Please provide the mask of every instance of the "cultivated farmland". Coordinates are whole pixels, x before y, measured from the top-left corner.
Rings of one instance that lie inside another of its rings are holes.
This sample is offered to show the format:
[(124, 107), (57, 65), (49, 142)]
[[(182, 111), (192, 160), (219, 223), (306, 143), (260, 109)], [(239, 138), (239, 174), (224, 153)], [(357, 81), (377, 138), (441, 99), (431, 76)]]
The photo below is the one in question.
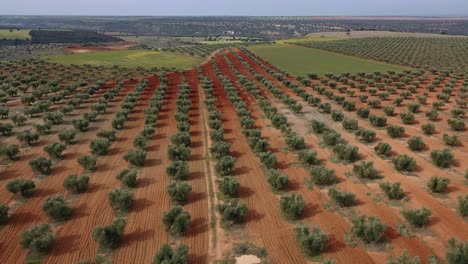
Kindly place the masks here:
[[(0, 234), (0, 263), (38, 262), (45, 263), (210, 263), (248, 256), (271, 263), (304, 263), (332, 261), (339, 263), (383, 263), (404, 258), (453, 263), (454, 258), (462, 259), (468, 236), (466, 219), (468, 202), (466, 117), (468, 84), (466, 73), (441, 70), (424, 71), (286, 44), (272, 44), (245, 48), (241, 46), (209, 48), (201, 44), (199, 57), (187, 64), (165, 64), (163, 56), (182, 56), (184, 47), (172, 53), (133, 51), (94, 52), (55, 57), (50, 60), (67, 64), (119, 65), (128, 67), (81, 66), (29, 61), (4, 63), (0, 69), (0, 162)], [(184, 68), (174, 72), (143, 69), (163, 66)]]

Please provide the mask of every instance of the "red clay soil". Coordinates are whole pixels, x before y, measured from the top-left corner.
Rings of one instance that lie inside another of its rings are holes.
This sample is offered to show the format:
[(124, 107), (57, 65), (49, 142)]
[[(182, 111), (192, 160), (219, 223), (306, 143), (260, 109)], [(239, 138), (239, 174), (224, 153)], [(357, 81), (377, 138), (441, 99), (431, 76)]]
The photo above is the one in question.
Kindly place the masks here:
[[(304, 179), (308, 177), (308, 172), (302, 167), (293, 166), (294, 163), (298, 163), (297, 156), (291, 151), (285, 152), (281, 150), (286, 144), (280, 131), (274, 128), (271, 124), (270, 120), (261, 117), (263, 112), (255, 102), (255, 98), (251, 96), (244, 96), (244, 101), (248, 104), (256, 123), (257, 128), (261, 129), (263, 137), (269, 141), (271, 149), (278, 159), (280, 165), (278, 166), (279, 170), (288, 175), (290, 180), (290, 185), (289, 190), (302, 195), (307, 204), (301, 222), (310, 226), (318, 225), (321, 229), (330, 234), (330, 245), (324, 253), (325, 257), (333, 259), (339, 263), (369, 263), (373, 262), (367, 253), (361, 247), (349, 247), (344, 239), (344, 233), (349, 232), (351, 228), (350, 222), (345, 219), (337, 212), (334, 213), (326, 210), (321, 205), (327, 201), (326, 195), (322, 194), (318, 188), (311, 190), (306, 187), (303, 183)], [(219, 60), (219, 64), (225, 74), (233, 81), (237, 80), (224, 62)], [(249, 75), (245, 68), (241, 68), (238, 61), (229, 56), (231, 61), (235, 63), (236, 69), (246, 76)], [(295, 228), (292, 224), (290, 228)]]
[[(335, 170), (336, 174), (340, 179), (340, 183), (335, 186), (342, 190), (352, 190), (360, 204), (352, 208), (366, 215), (374, 215), (385, 220), (385, 224), (397, 225), (400, 221), (399, 217), (387, 206), (374, 204), (369, 196), (365, 194), (370, 190), (365, 185), (353, 182), (348, 178), (343, 176), (345, 172), (353, 169), (351, 165), (336, 164), (326, 159), (334, 154), (328, 149), (319, 148), (317, 144), (311, 142), (320, 142), (319, 138), (306, 133), (302, 126), (293, 126), (293, 130), (297, 132), (306, 139), (310, 147), (318, 152), (318, 156), (326, 167)], [(399, 235), (395, 229), (389, 228), (385, 234), (387, 237), (392, 238), (391, 242), (393, 249), (389, 250), (397, 253), (393, 255), (399, 255), (403, 249), (408, 249), (412, 255), (417, 255), (424, 259), (433, 254), (429, 248), (417, 239), (410, 239), (403, 236)], [(282, 156), (286, 156), (285, 160), (291, 162), (294, 160), (298, 162), (296, 156), (292, 153), (285, 154), (277, 148), (286, 145), (279, 130), (273, 129), (272, 136), (268, 138), (272, 147), (277, 149), (275, 153), (280, 161)], [(320, 204), (331, 203), (327, 198), (327, 190), (321, 190), (314, 189), (318, 192), (314, 201), (320, 200)], [(229, 59), (233, 62), (237, 69), (246, 76), (250, 76), (251, 81), (255, 79), (246, 71), (239, 67), (243, 65), (230, 54), (228, 54)], [(264, 90), (264, 94), (274, 106), (278, 107), (283, 114), (289, 113), (283, 105), (274, 102), (273, 95), (269, 94)], [(385, 254), (378, 252), (370, 252), (375, 262), (380, 262), (385, 260)], [(319, 212), (317, 218), (323, 217), (325, 225), (330, 223), (326, 220), (334, 217), (339, 218), (342, 216), (337, 213), (333, 216), (327, 216)], [(264, 125), (266, 130), (272, 130), (270, 122), (268, 121)], [(290, 168), (293, 171), (284, 171), (287, 175), (291, 176), (293, 172), (299, 170)], [(300, 121), (294, 116), (288, 115), (288, 119), (297, 119), (294, 121)], [(331, 253), (330, 257), (340, 262), (340, 260)], [(346, 255), (339, 256), (341, 260), (346, 261)], [(343, 232), (335, 235), (335, 237), (342, 238)], [(258, 115), (257, 111), (253, 111), (254, 115)], [(350, 232), (348, 227), (344, 232)], [(307, 189), (303, 195), (307, 196)], [(345, 240), (340, 242), (345, 245)], [(307, 175), (305, 171), (302, 176)], [(301, 180), (305, 178), (301, 176)], [(304, 189), (306, 187), (300, 186)]]
[[(92, 238), (92, 231), (98, 225), (107, 225), (111, 223), (115, 215), (108, 202), (108, 193), (116, 188), (120, 188), (120, 183), (115, 177), (120, 171), (128, 167), (127, 163), (123, 160), (123, 156), (129, 149), (133, 148), (133, 139), (140, 131), (144, 127), (143, 111), (149, 105), (149, 101), (155, 89), (154, 85), (147, 88), (142, 94), (134, 110), (133, 110), (125, 124), (124, 130), (118, 131), (117, 136), (117, 140), (110, 146), (109, 155), (99, 158), (97, 170), (90, 177), (90, 185), (88, 191), (80, 196), (74, 205), (74, 214), (70, 220), (63, 224), (56, 235), (56, 239), (51, 252), (45, 262), (48, 263), (73, 263), (86, 260), (93, 260), (98, 253), (98, 245)], [(129, 210), (139, 210), (138, 202), (135, 207)], [(111, 120), (112, 115), (105, 118)]]
[(190, 87), (190, 98), (191, 102), (190, 115), (191, 155), (189, 163), (190, 174), (187, 182), (192, 186), (192, 190), (189, 195), (188, 202), (184, 207), (191, 214), (191, 223), (187, 234), (182, 239), (183, 243), (187, 244), (190, 249), (190, 254), (189, 263), (208, 263), (209, 239), (209, 221), (208, 198), (208, 190), (206, 185), (205, 166), (206, 164), (204, 154), (205, 154), (204, 145), (205, 145), (203, 133), (203, 126), (201, 122), (201, 115), (199, 107), (198, 80), (198, 70), (195, 68), (185, 72), (185, 77)]
[(177, 92), (177, 86), (180, 81), (180, 75), (172, 73), (168, 75), (168, 89), (164, 99), (163, 106), (158, 116), (155, 135), (150, 139), (150, 143), (147, 150), (147, 159), (144, 166), (139, 173), (138, 186), (135, 195), (136, 209), (130, 211), (127, 215), (127, 225), (124, 231), (123, 243), (114, 256), (114, 261), (124, 263), (150, 263), (155, 252), (164, 244), (170, 242), (170, 238), (162, 223), (162, 219), (163, 213), (169, 209), (171, 204), (167, 189), (170, 179), (166, 174), (166, 167), (169, 162), (167, 155), (167, 150), (171, 135), (176, 132), (176, 123), (173, 117)]
[(225, 138), (231, 145), (231, 152), (237, 159), (235, 166), (235, 176), (239, 181), (241, 185), (239, 192), (240, 199), (246, 204), (249, 209), (248, 215), (246, 219), (245, 227), (252, 239), (250, 241), (266, 248), (270, 259), (275, 263), (306, 263), (293, 237), (292, 230), (289, 224), (284, 221), (281, 216), (278, 205), (278, 199), (272, 195), (264, 174), (256, 156), (250, 150), (245, 137), (241, 132), (241, 128), (234, 108), (228, 100), (219, 80), (216, 76), (212, 62), (203, 65), (203, 74), (213, 80), (214, 88), (213, 93), (218, 100), (217, 105), (223, 116), (223, 126), (225, 134)]
[[(106, 126), (110, 126), (111, 118), (118, 109), (119, 105), (117, 102), (122, 101), (124, 94), (116, 98), (114, 103), (110, 103), (107, 113), (100, 116), (97, 122), (91, 123), (89, 131), (78, 136), (78, 142), (68, 148), (65, 152), (63, 161), (61, 161), (53, 167), (53, 173), (37, 183), (36, 190), (33, 196), (25, 201), (11, 216), (9, 220), (9, 224), (1, 230), (0, 241), (0, 250), (5, 253), (0, 255), (0, 263), (11, 263), (24, 262), (28, 250), (20, 249), (19, 242), (20, 236), (22, 232), (32, 225), (47, 222), (49, 221), (43, 212), (41, 208), (47, 197), (60, 193), (66, 195), (63, 185), (63, 181), (67, 175), (76, 173), (80, 171), (80, 167), (76, 162), (76, 158), (80, 155), (89, 154), (89, 149), (88, 145), (97, 129)], [(16, 172), (22, 175), (27, 175), (32, 174), (28, 165), (20, 167), (23, 171)], [(75, 207), (74, 218), (77, 218), (83, 215), (80, 207)], [(66, 237), (64, 241), (71, 243), (79, 237)], [(90, 191), (93, 191), (96, 187), (91, 180)], [(23, 157), (26, 161), (34, 156), (28, 157)], [(130, 87), (127, 87), (122, 90), (128, 91)], [(59, 243), (53, 245), (61, 245)], [(72, 246), (67, 250), (71, 250)], [(35, 175), (30, 175), (31, 178)]]
[[(43, 157), (49, 157), (47, 153), (42, 149), (47, 145), (55, 142), (59, 142), (58, 137), (58, 132), (69, 129), (74, 129), (70, 122), (65, 121), (62, 125), (54, 126), (48, 135), (41, 135), (38, 143), (32, 146), (22, 146), (22, 143), (17, 140), (14, 136), (9, 137), (7, 141), (2, 141), (1, 144), (16, 144), (21, 146), (20, 160), (16, 161), (8, 166), (0, 170), (0, 203), (10, 204), (10, 206), (14, 203), (13, 199), (14, 195), (7, 191), (6, 186), (10, 180), (19, 178), (26, 179), (33, 179), (38, 173), (33, 172), (28, 163), (32, 159), (42, 156)], [(107, 87), (94, 95), (85, 103), (71, 113), (66, 119), (70, 120), (73, 119), (81, 118), (82, 114), (89, 111), (92, 104), (96, 103), (105, 91), (112, 87), (108, 86)], [(77, 139), (86, 134), (92, 135), (92, 132), (88, 131), (88, 132), (77, 135)], [(72, 149), (77, 145), (73, 145), (65, 151), (65, 153), (72, 152)], [(53, 165), (61, 164), (65, 160), (59, 160)], [(25, 130), (29, 127), (26, 125), (19, 130), (21, 131)], [(34, 132), (34, 129), (30, 125), (29, 129)], [(55, 105), (55, 109), (59, 107), (59, 105)], [(21, 171), (17, 169), (21, 167)], [(63, 101), (60, 105), (65, 103)]]
[[(433, 247), (438, 257), (442, 257), (445, 252), (444, 248), (447, 240), (451, 237), (457, 237), (463, 240), (468, 239), (468, 235), (465, 222), (452, 210), (447, 208), (432, 196), (428, 194), (425, 188), (425, 184), (419, 182), (413, 177), (408, 177), (395, 172), (391, 165), (377, 157), (371, 146), (363, 144), (356, 140), (354, 136), (347, 133), (337, 123), (332, 121), (329, 117), (317, 112), (317, 110), (303, 103), (303, 111), (305, 114), (303, 118), (289, 118), (294, 126), (298, 126), (300, 131), (307, 132), (307, 125), (309, 120), (316, 119), (326, 122), (328, 126), (337, 131), (342, 132), (342, 137), (353, 145), (357, 145), (360, 149), (360, 154), (365, 158), (371, 158), (375, 163), (375, 167), (380, 169), (382, 175), (386, 177), (386, 180), (397, 181), (401, 182), (403, 189), (411, 199), (405, 207), (415, 208), (425, 206), (431, 209), (433, 213), (430, 222), (429, 227), (437, 236), (436, 238), (427, 236), (423, 238), (429, 245)], [(296, 96), (278, 82), (275, 83), (297, 101), (303, 102), (303, 100)], [(378, 186), (374, 185), (368, 185), (374, 192), (378, 192)], [(255, 70), (268, 77), (258, 66)], [(400, 153), (407, 151), (398, 147), (395, 149)], [(270, 80), (275, 81), (273, 77), (269, 75)], [(428, 165), (423, 169), (427, 171), (427, 167), (434, 167)], [(255, 68), (252, 61), (248, 62)], [(247, 56), (240, 55), (248, 60)], [(305, 123), (303, 119), (307, 119)], [(385, 218), (384, 222), (388, 221)]]

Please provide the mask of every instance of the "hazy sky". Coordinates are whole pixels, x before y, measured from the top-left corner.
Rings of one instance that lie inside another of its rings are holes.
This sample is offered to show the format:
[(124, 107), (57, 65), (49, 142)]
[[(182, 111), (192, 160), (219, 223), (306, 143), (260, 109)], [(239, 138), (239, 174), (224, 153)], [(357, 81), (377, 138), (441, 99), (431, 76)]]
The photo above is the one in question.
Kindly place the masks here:
[(219, 0), (86, 0), (0, 0), (0, 14), (5, 15), (156, 15), (162, 15), (166, 16), (173, 15), (279, 15), (292, 16), (301, 15), (312, 16), (371, 15), (396, 15), (400, 16), (409, 15), (429, 16), (434, 15), (447, 15), (455, 16), (468, 15), (468, 0), (280, 0), (237, 0), (233, 1)]

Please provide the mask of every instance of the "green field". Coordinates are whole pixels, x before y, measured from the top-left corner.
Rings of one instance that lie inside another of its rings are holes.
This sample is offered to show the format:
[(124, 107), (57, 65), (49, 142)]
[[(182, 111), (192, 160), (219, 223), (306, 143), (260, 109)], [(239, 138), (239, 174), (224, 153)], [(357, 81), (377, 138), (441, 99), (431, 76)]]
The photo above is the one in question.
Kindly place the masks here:
[(170, 68), (174, 67), (180, 69), (187, 69), (199, 64), (203, 61), (203, 58), (194, 57), (192, 56), (174, 53), (155, 51), (131, 50), (124, 50), (122, 51), (113, 51), (93, 52), (59, 55), (47, 56), (42, 59), (49, 61), (64, 64), (89, 64), (97, 66), (103, 65), (104, 66), (112, 66), (117, 65), (123, 67), (132, 68), (141, 67), (146, 68), (159, 67), (157, 68), (166, 67)]
[(15, 29), (10, 32), (10, 30), (8, 29), (0, 29), (0, 39), (29, 39), (31, 38), (29, 34), (30, 30), (26, 30), (22, 29), (18, 31), (18, 30)]
[(284, 39), (276, 41), (276, 43), (283, 44), (292, 43), (292, 44), (296, 43), (313, 42), (331, 41), (336, 40), (340, 40), (343, 38), (336, 37), (332, 37), (324, 36), (322, 37), (306, 37), (296, 38)]
[(375, 61), (363, 59), (355, 57), (330, 52), (287, 44), (272, 44), (268, 45), (254, 45), (247, 48), (264, 59), (286, 71), (297, 76), (304, 76), (308, 73), (314, 72), (320, 75), (327, 73), (339, 73), (348, 72), (352, 73), (365, 72), (372, 72), (377, 71), (384, 72), (389, 70), (402, 71), (409, 68)]

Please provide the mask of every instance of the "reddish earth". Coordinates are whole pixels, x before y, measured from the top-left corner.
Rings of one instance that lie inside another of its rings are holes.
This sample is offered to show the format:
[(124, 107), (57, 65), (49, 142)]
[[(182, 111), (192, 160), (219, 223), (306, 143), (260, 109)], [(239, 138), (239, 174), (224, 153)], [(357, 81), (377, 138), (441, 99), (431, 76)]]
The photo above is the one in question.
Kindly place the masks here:
[[(286, 191), (301, 194), (307, 205), (300, 223), (319, 227), (330, 235), (330, 243), (323, 256), (339, 263), (384, 263), (389, 255), (399, 255), (404, 250), (425, 260), (432, 255), (444, 259), (447, 239), (454, 237), (468, 241), (467, 223), (455, 213), (456, 197), (468, 193), (463, 176), (468, 166), (464, 161), (467, 157), (468, 139), (465, 132), (448, 132), (458, 135), (464, 145), (452, 149), (458, 162), (451, 170), (434, 167), (429, 156), (431, 150), (444, 148), (441, 134), (449, 130), (450, 109), (456, 105), (453, 99), (440, 112), (440, 119), (435, 122), (437, 133), (430, 136), (423, 135), (419, 125), (426, 122), (425, 114), (436, 99), (436, 93), (429, 93), (428, 101), (416, 115), (417, 125), (403, 125), (397, 114), (406, 110), (406, 104), (396, 108), (396, 116), (387, 117), (387, 123), (405, 127), (406, 135), (401, 139), (389, 139), (385, 130), (376, 128), (352, 112), (342, 111), (345, 117), (358, 119), (360, 127), (376, 131), (377, 141), (370, 144), (363, 143), (327, 115), (320, 113), (261, 67), (274, 68), (261, 59), (259, 64), (240, 50), (233, 49), (234, 53), (227, 51), (214, 54), (201, 66), (202, 74), (213, 81), (218, 110), (223, 114), (222, 124), (226, 141), (231, 144), (231, 155), (237, 157), (234, 176), (240, 181), (239, 198), (250, 208), (245, 225), (234, 228), (221, 229), (219, 215), (212, 217), (212, 212), (218, 201), (210, 192), (210, 185), (214, 185), (213, 162), (206, 156), (210, 144), (206, 122), (207, 111), (203, 106), (204, 95), (198, 79), (198, 69), (168, 73), (168, 88), (156, 125), (155, 135), (150, 139), (147, 158), (138, 175), (138, 186), (134, 190), (134, 204), (125, 217), (127, 222), (122, 239), (122, 245), (112, 254), (102, 254), (117, 263), (150, 263), (155, 253), (163, 243), (188, 244), (190, 263), (208, 263), (230, 254), (235, 243), (252, 242), (266, 249), (271, 263), (308, 263), (295, 241), (293, 228), (299, 223), (284, 221), (279, 208), (280, 194), (272, 193), (263, 167), (254, 152), (250, 149), (233, 106), (216, 73), (211, 57), (216, 61), (221, 73), (226, 76), (246, 103), (255, 121), (254, 125), (270, 143), (270, 150), (277, 156), (279, 163), (278, 169), (289, 176), (290, 184)], [(28, 161), (39, 156), (47, 156), (42, 147), (58, 140), (58, 131), (72, 128), (69, 121), (54, 128), (50, 135), (42, 136), (38, 145), (22, 149), (21, 160), (4, 166), (0, 171), (0, 202), (8, 204), (12, 207), (8, 224), (0, 230), (0, 263), (25, 262), (28, 253), (18, 245), (21, 233), (33, 224), (50, 222), (41, 208), (46, 198), (56, 194), (64, 194), (75, 209), (70, 220), (53, 228), (55, 239), (51, 253), (45, 258), (44, 263), (73, 263), (92, 259), (102, 253), (91, 235), (96, 225), (109, 225), (116, 216), (108, 202), (108, 193), (121, 185), (115, 176), (129, 165), (122, 159), (128, 149), (133, 148), (133, 139), (145, 125), (143, 110), (149, 107), (150, 99), (159, 84), (159, 77), (146, 77), (149, 82), (125, 124), (125, 129), (117, 131), (117, 140), (111, 144), (109, 155), (98, 158), (98, 169), (90, 175), (89, 190), (79, 196), (69, 196), (62, 184), (66, 175), (83, 173), (75, 159), (80, 156), (90, 154), (89, 142), (97, 138), (96, 131), (111, 129), (111, 122), (126, 95), (135, 87), (136, 81), (127, 82), (118, 96), (109, 105), (106, 113), (100, 115), (97, 122), (91, 123), (89, 131), (79, 134), (77, 143), (66, 148), (64, 159), (54, 162), (52, 175), (40, 178), (29, 168)], [(190, 115), (191, 155), (189, 163), (190, 175), (187, 181), (192, 187), (185, 209), (191, 214), (189, 232), (179, 239), (170, 238), (162, 223), (162, 216), (172, 205), (166, 188), (171, 179), (166, 175), (167, 153), (171, 135), (177, 132), (177, 123), (174, 118), (177, 96), (182, 76), (190, 86)], [(256, 84), (267, 101), (287, 116), (291, 129), (306, 140), (307, 147), (316, 151), (325, 166), (334, 170), (340, 181), (334, 187), (355, 193), (358, 204), (351, 209), (336, 208), (327, 196), (328, 188), (307, 187), (308, 171), (299, 164), (297, 154), (287, 149), (283, 134), (271, 125), (257, 101), (240, 83), (227, 61), (232, 63), (234, 69)], [(318, 135), (309, 133), (309, 122), (314, 119), (325, 122), (328, 127), (340, 133), (347, 142), (358, 147), (362, 160), (372, 160), (384, 179), (364, 183), (354, 176), (349, 176), (353, 165), (332, 161), (332, 150), (322, 147)], [(388, 241), (385, 248), (375, 249), (360, 245), (353, 247), (347, 244), (343, 234), (350, 232), (352, 214), (378, 216), (388, 227), (385, 236)], [(378, 140), (392, 144), (394, 154), (406, 154), (415, 158), (418, 164), (417, 177), (404, 175), (396, 171), (390, 161), (377, 156), (373, 148)], [(402, 236), (397, 229), (398, 225), (405, 222), (400, 212), (404, 208), (418, 208), (424, 206), (433, 211), (427, 230), (412, 230), (413, 238)], [(294, 114), (250, 73), (242, 61), (246, 61), (255, 73), (263, 75), (285, 93), (302, 104), (302, 114)], [(8, 181), (15, 178), (34, 179), (38, 188), (30, 199), (16, 199), (5, 188)], [(382, 181), (400, 182), (409, 200), (392, 204), (383, 197), (378, 184)], [(452, 181), (448, 192), (440, 196), (428, 194), (426, 184), (432, 175), (449, 177)], [(72, 113), (71, 118), (77, 118), (89, 110), (91, 105), (97, 102), (104, 92), (116, 84), (109, 84)], [(421, 136), (428, 147), (427, 151), (417, 152), (409, 151), (406, 141), (412, 136)], [(331, 104), (334, 109), (341, 109), (338, 104), (308, 87), (303, 87), (306, 92)], [(119, 49), (123, 47), (72, 47), (71, 52)], [(430, 75), (414, 96), (421, 95), (434, 76)], [(356, 99), (361, 93), (357, 88), (347, 87), (356, 91), (353, 98), (358, 107), (366, 105)], [(16, 137), (2, 138), (2, 143), (18, 143)], [(9, 105), (11, 109), (20, 110), (22, 105), (16, 100)], [(383, 106), (391, 104), (396, 95), (390, 95), (389, 99), (381, 101)], [(71, 97), (52, 107), (53, 112), (66, 103)], [(39, 118), (32, 118), (24, 128), (30, 128)], [(371, 109), (372, 113), (384, 115), (382, 109)], [(458, 94), (462, 82), (458, 82), (453, 93)], [(217, 226), (210, 226), (215, 219)]]

